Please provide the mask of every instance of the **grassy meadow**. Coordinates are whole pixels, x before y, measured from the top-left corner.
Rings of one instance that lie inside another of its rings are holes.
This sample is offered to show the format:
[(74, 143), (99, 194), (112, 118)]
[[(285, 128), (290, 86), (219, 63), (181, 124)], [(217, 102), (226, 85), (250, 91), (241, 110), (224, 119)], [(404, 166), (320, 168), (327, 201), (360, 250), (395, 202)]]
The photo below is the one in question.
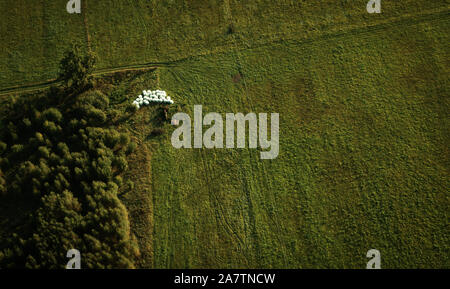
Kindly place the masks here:
[(449, 2), (445, 0), (431, 1), (384, 1), (382, 15), (371, 15), (366, 12), (366, 0), (324, 0), (318, 5), (315, 1), (281, 0), (274, 1), (262, 0), (245, 1), (227, 0), (140, 0), (82, 1), (83, 9), (86, 13), (69, 15), (65, 9), (67, 0), (46, 1), (6, 0), (0, 3), (2, 14), (0, 28), (2, 56), (0, 60), (0, 92), (7, 88), (54, 79), (57, 75), (59, 61), (70, 43), (75, 42), (81, 43), (92, 48), (99, 56), (99, 69), (109, 68), (154, 62), (162, 63), (173, 62), (186, 58), (226, 51), (233, 47), (245, 48), (266, 45), (275, 42), (283, 42), (287, 40), (303, 40), (351, 29), (362, 29), (384, 23), (395, 23), (408, 18), (407, 22), (430, 14), (445, 18), (448, 13)]
[[(0, 58), (0, 89), (48, 80), (55, 77), (60, 56), (72, 40), (79, 39), (88, 47), (86, 30), (89, 34), (89, 45), (99, 58), (99, 70), (154, 63), (158, 68), (124, 75), (123, 79), (101, 87), (118, 109), (123, 109), (144, 89), (164, 89), (175, 99), (175, 108), (193, 116), (193, 105), (203, 104), (203, 113), (276, 112), (280, 113), (280, 154), (275, 160), (260, 160), (259, 149), (173, 149), (170, 140), (173, 127), (159, 120), (157, 106), (143, 108), (118, 126), (119, 130), (128, 131), (139, 148), (129, 157), (129, 171), (124, 178), (134, 182), (132, 191), (119, 195), (128, 210), (132, 233), (136, 236), (141, 251), (136, 266), (146, 268), (365, 268), (367, 250), (374, 248), (381, 251), (381, 268), (450, 268), (449, 123), (449, 44), (450, 18), (448, 1), (383, 1), (382, 15), (371, 15), (366, 12), (366, 1), (235, 1), (231, 0), (149, 1), (87, 1), (87, 14), (70, 15), (63, 11), (66, 1), (59, 1), (42, 1), (32, 10), (28, 1), (3, 1), (0, 6), (7, 19), (0, 24), (3, 54)], [(165, 134), (158, 136), (152, 133), (155, 128), (164, 128)]]

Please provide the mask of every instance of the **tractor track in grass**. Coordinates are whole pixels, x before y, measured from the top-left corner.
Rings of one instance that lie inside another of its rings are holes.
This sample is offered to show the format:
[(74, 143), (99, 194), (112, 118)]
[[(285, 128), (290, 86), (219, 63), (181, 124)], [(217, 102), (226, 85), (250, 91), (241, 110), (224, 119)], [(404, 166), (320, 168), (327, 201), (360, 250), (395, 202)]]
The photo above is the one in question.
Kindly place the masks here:
[[(89, 52), (92, 52), (91, 41), (91, 37), (89, 31), (89, 27), (87, 13), (83, 13), (83, 24), (85, 32), (87, 48)], [(82, 2), (82, 10), (84, 11), (88, 11), (87, 0), (83, 1)]]
[(247, 243), (244, 240), (234, 228), (227, 219), (224, 207), (223, 208), (222, 203), (212, 185), (213, 179), (214, 174), (211, 168), (206, 159), (207, 158), (206, 153), (203, 148), (200, 152), (201, 156), (203, 169), (206, 173), (204, 177), (207, 184), (210, 202), (214, 204), (214, 212), (217, 224), (220, 224), (229, 235), (234, 237), (237, 241), (238, 249), (243, 255), (247, 264), (249, 260), (248, 253), (249, 248)]
[[(228, 53), (234, 51), (238, 52), (252, 49), (256, 49), (283, 43), (294, 45), (301, 45), (341, 38), (351, 35), (359, 35), (363, 36), (398, 27), (405, 25), (412, 25), (420, 23), (441, 20), (450, 19), (450, 9), (437, 9), (432, 11), (428, 11), (420, 14), (405, 16), (401, 18), (360, 27), (345, 29), (336, 32), (326, 33), (308, 38), (298, 39), (291, 39), (287, 38), (271, 40), (267, 42), (254, 45), (244, 44), (237, 49), (233, 44), (232, 46), (220, 47), (208, 53), (203, 53), (187, 56), (176, 60), (161, 62), (152, 62), (141, 64), (135, 64), (118, 66), (110, 68), (105, 68), (99, 69), (94, 72), (95, 76), (135, 70), (149, 70), (161, 67), (167, 67), (176, 66), (181, 63), (195, 59), (212, 55)], [(0, 96), (17, 93), (22, 93), (42, 90), (60, 82), (56, 79), (50, 79), (44, 82), (8, 87), (0, 89)]]
[[(254, 242), (257, 248), (255, 256), (256, 260), (261, 257), (257, 254), (260, 252), (259, 248), (258, 237), (256, 227), (255, 208), (254, 210), (253, 203), (254, 201), (251, 196), (250, 191), (247, 191), (245, 195), (247, 200), (248, 209), (248, 215), (250, 219), (250, 229), (252, 233), (252, 237), (255, 239)], [(263, 191), (261, 184), (257, 179), (263, 179), (266, 183), (268, 178), (259, 178), (255, 177), (255, 173), (262, 170), (263, 172), (262, 176), (268, 175), (266, 167), (264, 163), (259, 162), (258, 157), (248, 157), (248, 163), (251, 169), (250, 175), (255, 182), (253, 184), (257, 187), (257, 191)], [(255, 112), (255, 106), (249, 94), (247, 83), (245, 76), (242, 79), (242, 91), (245, 96), (245, 102), (241, 105), (247, 104), (249, 111)], [(282, 226), (277, 219), (270, 215), (267, 216), (272, 224), (266, 224), (268, 225), (272, 225), (271, 229), (274, 229), (279, 233), (275, 234), (279, 244), (283, 244), (281, 238)], [(235, 56), (236, 60), (235, 61), (239, 71), (241, 74), (243, 69), (240, 53), (236, 53)], [(283, 249), (283, 258), (285, 265), (287, 264), (286, 259), (287, 252), (285, 246)], [(275, 199), (273, 198), (269, 201), (275, 203)], [(238, 45), (234, 43), (237, 50)]]
[[(33, 83), (25, 85), (17, 86), (1, 89), (0, 90), (0, 96), (5, 95), (19, 93), (23, 93), (42, 90), (49, 88), (53, 85), (62, 83), (56, 79), (50, 79), (41, 83)], [(117, 73), (121, 72), (134, 71), (138, 71), (153, 70), (165, 66), (171, 66), (163, 63), (149, 63), (149, 64), (121, 66), (113, 68), (108, 68), (96, 70), (93, 74), (95, 76), (99, 76)]]

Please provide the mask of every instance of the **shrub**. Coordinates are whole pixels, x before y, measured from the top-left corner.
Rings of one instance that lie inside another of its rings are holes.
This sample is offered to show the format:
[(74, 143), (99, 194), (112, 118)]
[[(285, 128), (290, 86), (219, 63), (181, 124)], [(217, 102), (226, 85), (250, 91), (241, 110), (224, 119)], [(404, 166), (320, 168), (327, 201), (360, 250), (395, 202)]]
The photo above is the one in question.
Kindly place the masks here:
[(164, 134), (165, 134), (165, 130), (162, 128), (156, 128), (152, 130), (151, 135), (154, 136), (160, 136)]
[(50, 152), (48, 148), (44, 146), (40, 146), (38, 149), (39, 153), (42, 158), (49, 158), (50, 154)]
[(24, 117), (23, 122), (26, 127), (31, 127), (32, 124), (30, 120), (31, 119), (25, 118)]
[(6, 181), (4, 180), (2, 171), (0, 169), (0, 196), (5, 195), (6, 193)]
[(138, 107), (133, 104), (128, 104), (126, 107), (126, 112), (131, 113), (133, 113), (137, 111), (138, 109)]
[(115, 158), (113, 164), (119, 172), (123, 172), (124, 171), (128, 168), (128, 164), (124, 156), (118, 156), (116, 157)]
[(130, 142), (130, 138), (128, 134), (122, 133), (121, 135), (120, 133), (120, 138), (119, 142), (121, 146), (127, 146)]
[(45, 119), (51, 121), (58, 123), (61, 121), (63, 117), (60, 111), (57, 109), (53, 107), (44, 111), (43, 114), (42, 114)]
[(114, 177), (114, 181), (117, 185), (118, 186), (122, 186), (123, 184), (123, 178), (120, 176), (118, 175)]
[(23, 151), (24, 147), (22, 144), (16, 144), (11, 147), (11, 151), (14, 153), (19, 153)]
[(129, 179), (126, 183), (128, 191), (129, 190), (130, 191), (134, 190), (135, 186), (134, 182), (130, 180)]
[(227, 34), (231, 35), (232, 34), (236, 33), (236, 27), (234, 23), (232, 23), (228, 26), (227, 30)]
[(126, 152), (127, 154), (131, 154), (132, 153), (136, 150), (137, 146), (138, 145), (134, 142), (130, 142), (127, 147)]
[(0, 155), (5, 152), (7, 148), (7, 144), (3, 142), (0, 141)]

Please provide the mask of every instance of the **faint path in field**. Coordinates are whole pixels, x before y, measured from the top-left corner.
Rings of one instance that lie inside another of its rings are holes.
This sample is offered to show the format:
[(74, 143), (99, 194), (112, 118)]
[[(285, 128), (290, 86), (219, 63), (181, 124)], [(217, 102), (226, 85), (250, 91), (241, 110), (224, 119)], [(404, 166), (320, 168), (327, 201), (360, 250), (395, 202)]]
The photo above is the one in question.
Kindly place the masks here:
[[(130, 0), (129, 3), (130, 7), (132, 7), (136, 12), (137, 17), (136, 18), (143, 27), (145, 27), (146, 34), (147, 36), (148, 30), (149, 32), (148, 26), (146, 23), (145, 18), (144, 20), (142, 14), (140, 11), (144, 9), (143, 7), (138, 7), (135, 5), (140, 3), (138, 2), (137, 4), (135, 0)], [(147, 38), (144, 38), (146, 42), (148, 41)]]
[[(257, 227), (257, 223), (255, 211), (256, 211), (253, 205), (252, 191), (248, 187), (248, 180), (255, 180), (251, 183), (257, 188), (253, 191), (261, 192), (264, 191), (260, 181), (262, 178), (266, 183), (267, 179), (268, 173), (264, 162), (260, 162), (259, 155), (258, 153), (256, 156), (247, 158), (249, 165), (251, 169), (247, 176), (243, 180), (246, 184), (245, 196), (246, 196), (248, 207), (248, 214), (250, 221), (251, 236), (255, 245), (255, 254), (254, 254), (259, 266), (262, 258), (259, 242), (259, 237)], [(285, 246), (281, 246), (283, 243), (280, 237), (282, 234), (282, 226), (278, 220), (272, 216), (268, 214), (268, 217), (271, 223), (266, 223), (270, 227), (271, 231), (276, 231), (275, 237), (276, 237), (280, 245), (279, 249), (283, 251), (283, 258), (285, 265), (287, 265), (286, 258), (287, 254)], [(242, 85), (242, 89), (245, 96), (241, 105), (248, 105), (248, 111), (257, 111), (249, 94), (245, 73), (241, 79)], [(237, 67), (240, 74), (242, 71), (242, 64), (240, 52), (235, 54)], [(271, 203), (275, 205), (276, 201), (272, 196), (272, 200), (266, 199), (266, 203)], [(264, 172), (260, 176), (257, 175), (260, 171)], [(265, 207), (261, 207), (260, 210), (265, 209)]]
[(205, 150), (201, 150), (201, 155), (203, 170), (205, 173), (204, 175), (208, 190), (210, 201), (213, 205), (211, 207), (214, 211), (216, 222), (219, 225), (228, 233), (230, 237), (234, 237), (238, 241), (237, 243), (239, 252), (241, 253), (248, 265), (249, 265), (249, 259), (250, 259), (248, 255), (249, 251), (249, 246), (247, 242), (242, 238), (238, 232), (230, 223), (226, 215), (226, 211), (223, 207), (222, 202), (217, 194), (216, 187), (212, 184), (214, 176), (213, 170), (210, 166), (206, 160), (206, 154)]
[[(130, 70), (137, 70), (150, 69), (160, 67), (164, 67), (175, 66), (180, 63), (201, 57), (227, 53), (233, 51), (242, 51), (270, 46), (277, 44), (284, 43), (295, 45), (300, 45), (328, 40), (332, 39), (345, 37), (351, 35), (360, 35), (364, 36), (388, 29), (399, 27), (405, 25), (411, 25), (424, 22), (448, 19), (450, 15), (450, 10), (445, 10), (433, 11), (430, 13), (423, 13), (419, 15), (406, 16), (399, 19), (379, 23), (369, 26), (358, 27), (331, 33), (325, 33), (321, 35), (309, 38), (301, 39), (280, 39), (254, 45), (244, 44), (240, 47), (227, 47), (217, 48), (214, 52), (202, 53), (181, 58), (176, 60), (163, 62), (155, 62), (140, 64), (133, 64), (101, 69), (97, 70), (93, 75), (99, 75)], [(0, 89), (0, 95), (26, 92), (48, 88), (53, 84), (57, 83), (56, 79), (51, 79), (44, 82), (10, 87)]]
[(82, 10), (84, 26), (86, 38), (87, 46), (89, 52), (91, 52), (92, 51), (91, 46), (91, 40), (89, 30), (88, 18), (87, 14), (88, 8), (87, 4), (87, 0), (83, 0), (85, 1), (82, 1)]
[(225, 21), (228, 21), (232, 20), (232, 16), (229, 0), (224, 0), (223, 5), (224, 15)]

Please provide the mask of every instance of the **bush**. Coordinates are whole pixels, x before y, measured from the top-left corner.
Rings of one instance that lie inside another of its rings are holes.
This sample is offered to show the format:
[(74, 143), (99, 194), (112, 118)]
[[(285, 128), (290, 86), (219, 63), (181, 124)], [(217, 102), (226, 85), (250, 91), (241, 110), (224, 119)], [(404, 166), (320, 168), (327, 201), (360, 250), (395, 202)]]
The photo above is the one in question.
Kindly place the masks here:
[(50, 154), (50, 152), (47, 147), (43, 146), (41, 146), (38, 148), (39, 154), (42, 158), (47, 158), (45, 159), (49, 158)]
[(42, 114), (46, 121), (47, 120), (52, 121), (57, 123), (61, 122), (61, 121), (63, 117), (60, 111), (57, 109), (53, 107), (44, 111)]
[(236, 25), (235, 27), (234, 23), (232, 23), (228, 26), (227, 30), (227, 34), (231, 35), (232, 34), (236, 33)]
[(126, 170), (128, 168), (128, 164), (124, 156), (118, 156), (114, 158), (113, 165), (118, 171), (118, 172), (122, 172)]
[(154, 136), (160, 136), (164, 134), (165, 134), (165, 130), (162, 128), (156, 128), (152, 130), (151, 135)]
[(44, 137), (41, 133), (37, 132), (36, 131), (35, 136), (36, 140), (40, 143), (45, 143)]
[(133, 104), (128, 104), (126, 107), (126, 112), (130, 113), (134, 113), (137, 112), (138, 108)]
[(130, 138), (128, 134), (123, 133), (121, 134), (120, 135), (120, 142), (119, 140), (120, 145), (124, 147), (125, 146), (127, 146), (130, 142)]
[(127, 147), (126, 152), (127, 154), (131, 154), (132, 153), (136, 150), (137, 146), (138, 145), (134, 142), (130, 142)]
[(4, 178), (3, 179), (3, 174), (1, 170), (0, 171), (0, 196), (5, 195), (6, 193), (6, 182)]
[(134, 190), (135, 186), (134, 182), (130, 180), (129, 179), (126, 183), (126, 184), (128, 191), (130, 191)]
[(5, 152), (7, 148), (7, 144), (3, 142), (0, 141), (0, 155)]
[(11, 147), (11, 151), (14, 153), (19, 153), (23, 151), (24, 147), (22, 144), (16, 144)]
[(31, 127), (32, 124), (30, 120), (31, 119), (25, 118), (24, 117), (23, 122), (26, 127)]
[(111, 122), (115, 122), (118, 121), (122, 113), (119, 110), (115, 109), (111, 109), (109, 110), (108, 111), (108, 118)]
[(88, 91), (79, 96), (78, 97), (78, 103), (85, 105), (90, 105), (98, 109), (103, 110), (107, 110), (109, 106), (109, 98), (104, 94), (100, 91), (96, 90), (92, 91)]
[(114, 181), (118, 186), (122, 186), (123, 184), (123, 178), (120, 176), (118, 175), (114, 177)]

